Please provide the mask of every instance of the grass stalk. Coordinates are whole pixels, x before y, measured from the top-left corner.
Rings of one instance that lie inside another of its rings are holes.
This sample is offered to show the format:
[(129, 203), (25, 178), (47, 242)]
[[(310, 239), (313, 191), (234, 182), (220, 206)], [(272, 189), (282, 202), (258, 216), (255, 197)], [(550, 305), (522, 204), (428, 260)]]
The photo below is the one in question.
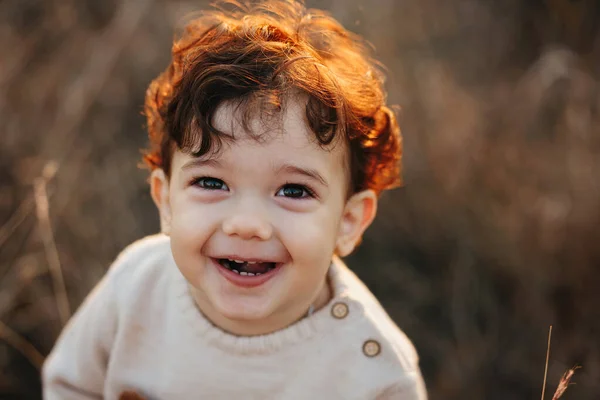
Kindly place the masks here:
[(549, 329), (547, 345), (547, 349), (545, 365), (544, 376), (542, 390), (541, 400), (544, 400), (546, 385), (547, 380), (547, 376), (549, 361), (550, 349), (552, 330), (552, 325), (550, 325)]
[(44, 361), (44, 357), (32, 344), (10, 328), (2, 322), (0, 320), (0, 337), (24, 356), (37, 368), (41, 369)]
[(55, 242), (49, 215), (49, 205), (47, 191), (47, 183), (53, 176), (56, 171), (56, 166), (50, 163), (44, 169), (44, 173), (34, 181), (34, 189), (36, 208), (36, 212), (38, 220), (39, 231), (42, 238), (46, 255), (49, 270), (57, 303), (58, 312), (62, 327), (66, 324), (71, 314), (67, 293), (62, 270), (58, 251)]

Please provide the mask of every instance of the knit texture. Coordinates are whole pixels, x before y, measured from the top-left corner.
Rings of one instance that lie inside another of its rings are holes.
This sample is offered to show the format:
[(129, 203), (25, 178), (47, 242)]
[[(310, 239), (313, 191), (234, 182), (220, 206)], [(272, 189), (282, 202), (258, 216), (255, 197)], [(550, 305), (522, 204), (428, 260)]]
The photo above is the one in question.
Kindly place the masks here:
[(136, 242), (124, 250), (65, 327), (42, 369), (44, 399), (117, 399), (125, 392), (140, 394), (140, 398), (173, 400), (184, 399), (427, 399), (415, 349), (403, 332), (396, 326), (364, 284), (336, 257), (328, 273), (334, 295), (328, 305), (283, 330), (261, 336), (241, 337), (229, 334), (212, 325), (196, 307), (185, 279), (174, 264), (168, 236), (154, 235)]

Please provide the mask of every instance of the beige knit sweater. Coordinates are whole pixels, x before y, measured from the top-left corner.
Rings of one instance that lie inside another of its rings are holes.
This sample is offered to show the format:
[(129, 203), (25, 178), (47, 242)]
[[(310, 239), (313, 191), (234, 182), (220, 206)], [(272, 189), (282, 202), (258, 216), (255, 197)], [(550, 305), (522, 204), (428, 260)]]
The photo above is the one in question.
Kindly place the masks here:
[(237, 337), (216, 328), (200, 313), (188, 291), (187, 283), (173, 262), (168, 236), (156, 235), (137, 242), (125, 249), (102, 280), (88, 297), (65, 328), (43, 368), (44, 399), (118, 399), (125, 391), (134, 391), (146, 399), (424, 399), (426, 395), (415, 350), (408, 338), (394, 324), (371, 293), (339, 259), (334, 260), (329, 275), (333, 289), (333, 298), (327, 306), (289, 327), (275, 333), (252, 337)]

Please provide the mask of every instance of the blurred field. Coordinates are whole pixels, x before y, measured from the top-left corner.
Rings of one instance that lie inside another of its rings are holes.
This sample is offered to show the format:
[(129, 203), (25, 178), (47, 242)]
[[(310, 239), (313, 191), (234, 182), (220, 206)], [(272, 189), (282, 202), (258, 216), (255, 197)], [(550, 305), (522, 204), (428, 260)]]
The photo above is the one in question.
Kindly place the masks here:
[[(421, 356), (423, 373), (432, 399), (538, 399), (541, 393), (548, 327), (554, 326), (547, 392), (553, 392), (563, 372), (577, 363), (581, 365), (563, 399), (600, 399), (600, 88), (600, 4), (595, 0), (455, 0), (382, 0), (366, 1), (328, 0), (307, 3), (328, 10), (350, 29), (365, 36), (388, 69), (389, 102), (400, 106), (399, 117), (405, 140), (404, 187), (384, 195), (377, 220), (358, 251), (348, 260), (415, 344)], [(158, 220), (146, 188), (146, 172), (138, 168), (139, 148), (147, 144), (141, 112), (146, 86), (167, 65), (173, 29), (185, 14), (207, 5), (205, 1), (153, 0), (18, 0), (1, 0), (0, 13), (0, 397), (14, 399), (40, 398), (37, 364), (51, 348), (66, 315), (75, 309), (126, 243), (158, 230)], [(55, 268), (59, 264), (64, 275), (66, 299)]]

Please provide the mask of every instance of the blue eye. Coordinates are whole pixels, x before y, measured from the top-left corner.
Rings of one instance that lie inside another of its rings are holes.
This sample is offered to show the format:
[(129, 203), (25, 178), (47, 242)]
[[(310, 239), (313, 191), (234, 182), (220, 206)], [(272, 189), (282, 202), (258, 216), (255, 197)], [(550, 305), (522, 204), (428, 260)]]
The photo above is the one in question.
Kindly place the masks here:
[(286, 184), (277, 192), (277, 196), (281, 196), (291, 198), (303, 198), (314, 197), (312, 191), (306, 187), (302, 185), (294, 184)]
[(207, 190), (228, 190), (227, 185), (221, 180), (216, 178), (208, 177), (204, 177), (196, 179), (191, 184)]

